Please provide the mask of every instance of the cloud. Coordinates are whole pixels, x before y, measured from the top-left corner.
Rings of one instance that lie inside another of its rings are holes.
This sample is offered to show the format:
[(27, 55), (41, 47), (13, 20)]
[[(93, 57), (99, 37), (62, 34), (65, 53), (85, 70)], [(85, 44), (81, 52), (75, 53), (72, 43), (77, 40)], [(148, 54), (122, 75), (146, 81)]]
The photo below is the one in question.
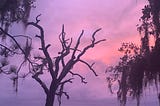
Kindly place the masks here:
[[(45, 2), (41, 0), (38, 8), (38, 12), (42, 12), (42, 20), (41, 22), (45, 29), (46, 33), (46, 40), (53, 43), (53, 47), (58, 47), (58, 34), (60, 33), (62, 24), (65, 24), (65, 28), (68, 38), (73, 37), (74, 41), (78, 37), (82, 29), (84, 29), (85, 33), (81, 43), (83, 43), (81, 47), (90, 42), (91, 34), (98, 28), (102, 28), (101, 32), (97, 33), (97, 38), (102, 39), (104, 38), (108, 40), (104, 43), (97, 45), (94, 49), (89, 50), (87, 54), (82, 57), (90, 62), (94, 61), (99, 64), (95, 65), (96, 69), (101, 70), (97, 72), (100, 73), (100, 76), (96, 78), (93, 76), (91, 77), (92, 73), (83, 65), (79, 65), (74, 68), (77, 69), (81, 69), (77, 72), (79, 72), (86, 77), (89, 83), (84, 86), (78, 85), (80, 86), (75, 86), (75, 84), (69, 86), (69, 87), (65, 88), (71, 92), (72, 92), (72, 96), (79, 98), (77, 99), (87, 98), (92, 100), (92, 97), (100, 98), (104, 98), (108, 97), (104, 73), (106, 65), (118, 63), (117, 62), (121, 54), (117, 50), (120, 46), (122, 42), (126, 42), (131, 41), (139, 43), (139, 38), (138, 33), (136, 30), (136, 25), (140, 16), (140, 10), (143, 2), (137, 3), (132, 0), (121, 1), (113, 0), (69, 0), (56, 0), (52, 1), (52, 0), (45, 1)], [(78, 83), (81, 81), (77, 78), (75, 82)], [(99, 92), (99, 94), (96, 93)]]
[[(143, 5), (145, 0), (140, 0), (140, 2), (136, 3), (136, 0), (93, 0), (40, 0), (36, 2), (37, 6), (33, 11), (30, 20), (33, 21), (36, 16), (41, 13), (43, 15), (40, 17), (41, 21), (40, 23), (44, 28), (45, 32), (45, 36), (46, 42), (52, 43), (52, 47), (50, 50), (55, 52), (52, 54), (56, 54), (55, 51), (57, 52), (60, 48), (59, 47), (58, 35), (60, 34), (63, 23), (65, 25), (65, 29), (68, 38), (73, 38), (73, 40), (76, 40), (80, 33), (83, 28), (85, 32), (81, 43), (83, 48), (91, 39), (91, 34), (98, 28), (103, 28), (97, 35), (97, 39), (102, 39), (104, 38), (108, 40), (102, 44), (96, 45), (96, 47), (90, 50), (89, 50), (87, 54), (82, 57), (91, 63), (95, 61), (95, 68), (100, 76), (95, 77), (91, 71), (90, 72), (88, 68), (81, 64), (75, 67), (73, 70), (78, 72), (84, 76), (89, 83), (86, 85), (81, 84), (77, 77), (73, 84), (66, 86), (66, 89), (69, 93), (70, 91), (71, 99), (70, 101), (64, 101), (65, 106), (69, 106), (73, 105), (80, 106), (104, 106), (110, 103), (112, 106), (113, 102), (113, 97), (115, 100), (115, 96), (110, 95), (107, 90), (107, 86), (105, 80), (105, 73), (104, 73), (106, 66), (112, 64), (116, 64), (119, 58), (120, 54), (117, 50), (120, 46), (122, 42), (127, 42), (132, 41), (140, 45), (138, 32), (136, 30), (136, 25), (141, 14), (140, 11)], [(37, 92), (41, 92), (42, 89), (37, 85), (39, 87), (32, 87), (31, 92), (27, 94), (25, 93), (19, 97), (25, 96), (29, 98), (31, 96), (38, 97), (34, 99), (35, 100), (44, 93), (38, 94)], [(36, 96), (31, 93), (36, 90)], [(31, 85), (34, 85), (34, 83), (30, 82)], [(44, 98), (40, 98), (39, 100), (45, 99)], [(80, 69), (76, 71), (75, 69)], [(0, 103), (0, 105), (4, 103)]]
[[(138, 37), (138, 33), (136, 30), (136, 25), (140, 16), (140, 10), (142, 6), (143, 2), (142, 3), (143, 0), (137, 3), (135, 2), (137, 1), (130, 0), (126, 0), (125, 2), (114, 0), (100, 0), (102, 1), (96, 0), (66, 0), (68, 1), (62, 0), (53, 0), (55, 1), (48, 0), (48, 2), (40, 1), (38, 5), (37, 10), (42, 13), (42, 22), (41, 22), (45, 29), (46, 33), (46, 40), (52, 43), (53, 41), (53, 46), (58, 46), (58, 36), (61, 30), (62, 24), (65, 24), (65, 27), (68, 38), (73, 37), (74, 41), (78, 37), (82, 29), (84, 29), (85, 30), (84, 41), (89, 41), (91, 36), (91, 33), (98, 28), (102, 28), (102, 31), (96, 35), (98, 35), (97, 38), (106, 38), (107, 42), (104, 43), (106, 44), (101, 44), (101, 46), (96, 47), (99, 48), (99, 53), (94, 53), (94, 48), (92, 52), (88, 53), (96, 56), (93, 57), (96, 57), (103, 60), (104, 62), (104, 57), (107, 64), (108, 63), (114, 63), (112, 62), (116, 60), (111, 59), (111, 58), (120, 56), (116, 52), (122, 42), (126, 41), (130, 38), (133, 42), (133, 35), (134, 37), (134, 42), (136, 42), (140, 39)], [(43, 9), (44, 5), (48, 6), (46, 7), (48, 8)], [(108, 60), (112, 60), (113, 61), (108, 62), (106, 61)], [(88, 55), (88, 58), (92, 56)], [(112, 53), (114, 52), (115, 54)]]

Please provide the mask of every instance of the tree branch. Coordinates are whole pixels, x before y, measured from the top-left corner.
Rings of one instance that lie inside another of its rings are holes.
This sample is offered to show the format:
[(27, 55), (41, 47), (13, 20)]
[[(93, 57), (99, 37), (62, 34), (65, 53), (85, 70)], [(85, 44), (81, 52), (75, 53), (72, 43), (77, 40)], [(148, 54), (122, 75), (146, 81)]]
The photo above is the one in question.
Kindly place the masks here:
[(49, 90), (46, 85), (38, 76), (43, 73), (39, 73), (37, 72), (36, 74), (31, 77), (34, 78), (42, 87), (45, 93), (48, 94)]
[(12, 39), (21, 51), (24, 55), (25, 56), (27, 61), (33, 66), (33, 65), (31, 61), (26, 55), (25, 51), (22, 49), (20, 45), (15, 38), (4, 30), (0, 27), (0, 31)]
[(73, 50), (72, 57), (73, 58), (75, 58), (75, 54), (77, 50), (80, 51), (78, 49), (80, 42), (82, 35), (83, 37), (84, 31), (83, 29), (77, 41), (76, 45)]
[(61, 34), (59, 35), (59, 39), (62, 47), (62, 51), (58, 53), (61, 55), (57, 57), (56, 56), (55, 65), (55, 72), (57, 77), (59, 70), (59, 69), (60, 62), (63, 68), (66, 66), (64, 59), (70, 52), (70, 47), (72, 43), (72, 39), (71, 37), (70, 42), (71, 43), (67, 44), (69, 42), (67, 42), (69, 39), (66, 40), (65, 37), (64, 25), (63, 25)]
[(58, 98), (59, 106), (61, 105), (61, 98), (63, 93), (67, 98), (68, 100), (69, 98), (69, 94), (68, 96), (67, 92), (62, 91), (64, 90), (64, 85), (67, 83), (72, 83), (72, 80), (75, 78), (71, 78), (69, 79), (64, 81), (59, 84), (60, 86), (59, 92), (57, 94)]
[(40, 36), (36, 36), (40, 38), (41, 44), (41, 48), (47, 60), (48, 65), (48, 69), (52, 77), (52, 79), (56, 80), (56, 76), (54, 71), (53, 68), (53, 63), (49, 53), (48, 54), (47, 48), (51, 45), (46, 46), (45, 43), (44, 36), (44, 32), (43, 28), (39, 25), (38, 26), (38, 22), (41, 20), (38, 20), (39, 15), (40, 16), (39, 14), (36, 18), (37, 23), (36, 21), (36, 23), (32, 22), (30, 22), (26, 25), (31, 25), (39, 29), (40, 31)]
[(68, 72), (74, 76), (78, 76), (81, 80), (81, 82), (86, 84), (88, 82), (86, 82), (84, 77), (79, 74), (75, 73), (74, 73), (71, 71)]
[(82, 55), (84, 55), (88, 49), (92, 48), (97, 44), (103, 41), (106, 41), (106, 39), (102, 39), (102, 40), (95, 41), (95, 37), (96, 33), (100, 31), (101, 29), (102, 28), (98, 29), (92, 34), (92, 40), (91, 44), (85, 47), (79, 55), (78, 55), (76, 60), (78, 61)]
[(17, 52), (16, 52), (13, 50), (12, 50), (4, 45), (2, 44), (0, 44), (0, 46), (6, 49), (10, 52), (14, 54), (22, 54)]
[(83, 63), (88, 66), (89, 69), (93, 72), (95, 76), (98, 76), (93, 68), (92, 68), (95, 63), (91, 64), (91, 65), (86, 62), (82, 60), (78, 60), (82, 63)]

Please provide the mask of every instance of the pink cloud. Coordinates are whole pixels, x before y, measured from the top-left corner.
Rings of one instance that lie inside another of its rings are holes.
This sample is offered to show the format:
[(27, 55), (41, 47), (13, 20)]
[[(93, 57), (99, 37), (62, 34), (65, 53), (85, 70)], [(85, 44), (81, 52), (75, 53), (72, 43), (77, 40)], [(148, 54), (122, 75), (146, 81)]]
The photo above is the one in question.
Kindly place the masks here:
[[(41, 20), (40, 24), (42, 24), (45, 30), (46, 37), (46, 41), (52, 44), (53, 47), (49, 50), (56, 52), (60, 50), (59, 45), (58, 36), (61, 31), (62, 24), (65, 24), (66, 33), (68, 38), (74, 37), (73, 38), (75, 41), (80, 34), (82, 29), (84, 29), (85, 33), (82, 40), (82, 44), (81, 48), (90, 42), (91, 34), (98, 28), (102, 28), (101, 32), (97, 33), (97, 39), (102, 39), (104, 38), (108, 40), (98, 45), (93, 49), (89, 50), (87, 54), (82, 57), (91, 63), (96, 61), (95, 67), (96, 71), (99, 75), (99, 77), (94, 77), (92, 72), (90, 72), (88, 68), (81, 64), (77, 66), (72, 70), (78, 72), (86, 77), (88, 84), (83, 86), (82, 84), (77, 85), (80, 81), (77, 77), (74, 84), (66, 87), (66, 91), (67, 90), (71, 92), (71, 97), (76, 95), (77, 99), (83, 99), (83, 97), (88, 98), (88, 100), (92, 100), (92, 97), (95, 97), (97, 99), (105, 99), (111, 96), (107, 91), (107, 86), (105, 80), (105, 76), (104, 72), (107, 65), (118, 63), (117, 62), (121, 54), (117, 51), (120, 46), (122, 42), (130, 42), (132, 41), (139, 44), (139, 36), (136, 30), (136, 25), (141, 14), (140, 11), (143, 5), (145, 0), (139, 0), (137, 4), (135, 0), (124, 0), (126, 1), (118, 0), (38, 0), (37, 3), (37, 8), (33, 12), (33, 17), (36, 17), (40, 13), (42, 13)], [(34, 18), (29, 19), (34, 21)]]

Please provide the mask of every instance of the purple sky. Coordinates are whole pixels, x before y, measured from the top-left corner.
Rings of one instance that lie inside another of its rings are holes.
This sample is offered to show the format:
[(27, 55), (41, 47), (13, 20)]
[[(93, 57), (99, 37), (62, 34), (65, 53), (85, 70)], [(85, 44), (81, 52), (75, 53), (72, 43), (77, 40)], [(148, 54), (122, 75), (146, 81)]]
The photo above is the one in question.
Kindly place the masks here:
[[(90, 40), (90, 36), (92, 32), (98, 28), (102, 28), (102, 32), (98, 33), (98, 37), (99, 39), (103, 38), (107, 38), (107, 42), (102, 44), (96, 48), (100, 49), (99, 50), (99, 52), (95, 53), (91, 53), (95, 55), (93, 56), (94, 55), (87, 56), (89, 59), (95, 57), (94, 59), (97, 59), (107, 64), (113, 63), (118, 60), (115, 57), (119, 56), (117, 52), (117, 50), (121, 43), (127, 41), (133, 41), (136, 43), (140, 42), (139, 41), (139, 36), (137, 31), (136, 30), (136, 25), (138, 24), (138, 20), (141, 15), (141, 11), (140, 11), (144, 4), (144, 0), (138, 0), (138, 2), (135, 1), (137, 0), (127, 0), (123, 1), (117, 0), (79, 0), (46, 0), (48, 1), (39, 0), (39, 2), (37, 2), (37, 8), (35, 9), (34, 16), (38, 14), (42, 13), (41, 19), (41, 23), (44, 27), (46, 29), (47, 37), (46, 39), (50, 42), (52, 42), (55, 46), (59, 43), (52, 40), (57, 39), (58, 34), (60, 33), (62, 24), (64, 24), (66, 29), (66, 32), (70, 38), (71, 37), (76, 38), (80, 33), (83, 28), (85, 31), (85, 38), (87, 42)], [(113, 56), (113, 52), (115, 53)], [(101, 55), (98, 54), (100, 53)]]
[[(50, 42), (57, 51), (59, 45), (57, 39), (61, 29), (63, 23), (65, 27), (68, 38), (73, 37), (73, 39), (76, 39), (80, 33), (83, 28), (85, 31), (85, 35), (83, 39), (82, 45), (90, 41), (90, 36), (92, 32), (98, 28), (102, 28), (102, 31), (98, 33), (97, 39), (107, 39), (106, 42), (96, 46), (96, 47), (88, 52), (84, 57), (84, 59), (89, 61), (96, 62), (95, 68), (99, 76), (95, 77), (87, 68), (81, 65), (77, 66), (72, 70), (80, 72), (86, 79), (89, 84), (81, 84), (79, 79), (76, 79), (74, 83), (67, 86), (66, 89), (69, 93), (71, 98), (68, 102), (64, 97), (64, 102), (61, 106), (115, 106), (119, 104), (116, 101), (116, 95), (111, 95), (107, 89), (107, 85), (105, 80), (105, 76), (104, 72), (107, 65), (115, 64), (121, 54), (117, 52), (117, 50), (122, 42), (127, 42), (132, 41), (139, 44), (139, 36), (136, 30), (136, 24), (138, 24), (138, 20), (141, 15), (141, 10), (146, 0), (37, 0), (36, 5), (38, 6), (32, 12), (31, 19), (29, 20), (33, 20), (38, 14), (42, 13), (40, 24), (44, 27), (46, 36), (46, 41)], [(20, 81), (20, 87), (17, 96), (12, 89), (11, 82), (6, 79), (2, 76), (0, 76), (0, 82), (2, 86), (0, 89), (0, 106), (44, 106), (45, 96), (40, 86), (36, 82), (29, 78), (23, 81)], [(154, 101), (146, 102), (145, 101), (150, 99), (147, 97), (141, 105), (150, 106), (145, 103), (151, 103)], [(130, 102), (134, 106), (135, 102)], [(12, 32), (15, 32), (14, 29), (12, 29)], [(156, 104), (152, 104), (155, 106)], [(79, 69), (81, 70), (74, 70)]]

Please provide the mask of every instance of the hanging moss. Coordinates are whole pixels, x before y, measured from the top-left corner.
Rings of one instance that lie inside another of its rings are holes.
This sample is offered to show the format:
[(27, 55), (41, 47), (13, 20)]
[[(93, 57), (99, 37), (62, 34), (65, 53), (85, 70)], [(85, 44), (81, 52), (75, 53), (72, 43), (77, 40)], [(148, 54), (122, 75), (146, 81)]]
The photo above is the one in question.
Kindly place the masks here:
[[(124, 57), (120, 58), (119, 64), (113, 67), (110, 71), (111, 73), (112, 71), (112, 76), (106, 78), (109, 79), (115, 79), (111, 81), (110, 81), (109, 85), (112, 85), (116, 80), (119, 84), (119, 88), (117, 94), (118, 99), (120, 102), (122, 106), (126, 106), (125, 105), (127, 101), (127, 97), (130, 96), (137, 100), (137, 106), (139, 106), (141, 97), (143, 94), (144, 89), (154, 84), (157, 88), (157, 93), (158, 91), (158, 85), (160, 82), (160, 37), (159, 39), (160, 31), (160, 0), (148, 0), (149, 4), (145, 6), (142, 10), (143, 15), (140, 19), (141, 24), (137, 28), (141, 35), (141, 46), (139, 46), (139, 47), (132, 43), (123, 43), (121, 48), (118, 50), (123, 53), (124, 53)], [(149, 36), (151, 36), (155, 37), (155, 44), (152, 48), (149, 44)], [(111, 90), (111, 88), (113, 87), (109, 86)]]
[(0, 7), (0, 20), (1, 26), (5, 28), (6, 31), (8, 31), (8, 28), (12, 23), (17, 22), (22, 22), (24, 24), (26, 23), (29, 17), (30, 11), (33, 6), (33, 4), (35, 0), (1, 0)]

